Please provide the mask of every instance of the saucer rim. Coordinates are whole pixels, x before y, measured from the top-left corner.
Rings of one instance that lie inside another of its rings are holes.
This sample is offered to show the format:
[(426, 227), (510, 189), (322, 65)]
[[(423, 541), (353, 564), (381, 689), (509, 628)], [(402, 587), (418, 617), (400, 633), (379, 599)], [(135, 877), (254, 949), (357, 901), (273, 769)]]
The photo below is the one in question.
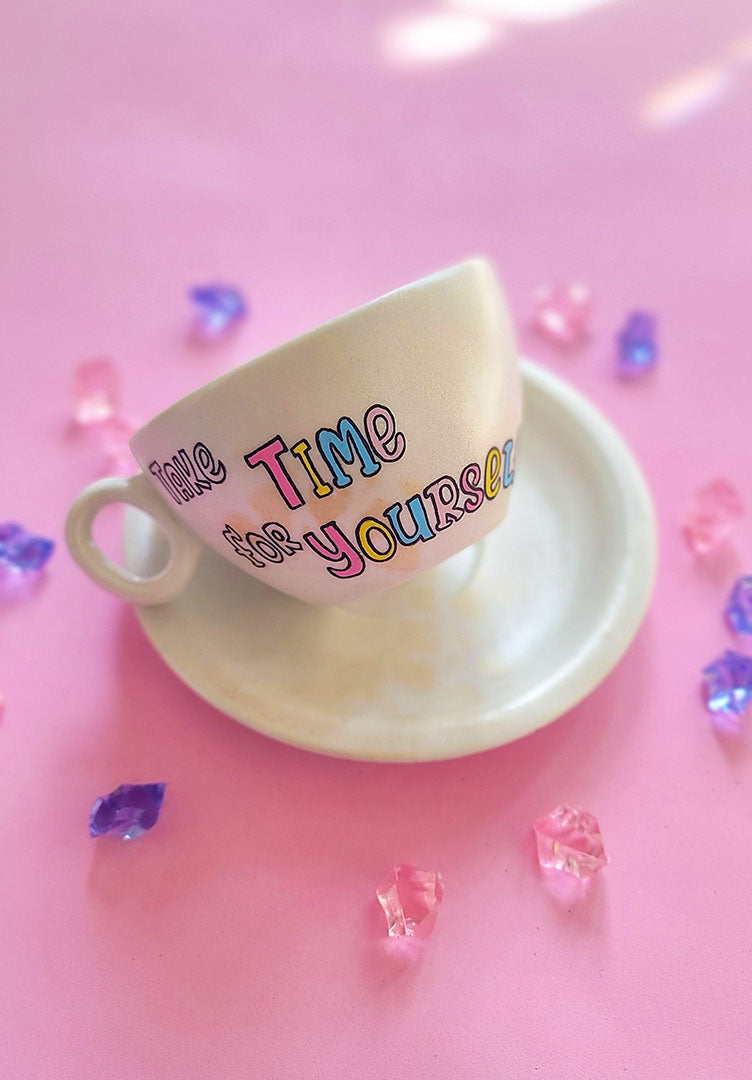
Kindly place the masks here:
[[(526, 706), (524, 698), (478, 718), (470, 728), (458, 728), (448, 740), (444, 723), (441, 737), (416, 752), (415, 746), (392, 742), (388, 751), (358, 750), (352, 741), (338, 746), (337, 733), (328, 733), (324, 738), (286, 737), (284, 730), (265, 721), (264, 709), (252, 717), (218, 689), (192, 677), (190, 665), (183, 665), (158, 640), (159, 634), (152, 608), (136, 606), (136, 616), (149, 642), (180, 680), (210, 705), (252, 730), (280, 742), (315, 753), (352, 760), (388, 763), (412, 763), (455, 759), (499, 747), (531, 733), (560, 718), (591, 693), (616, 666), (632, 642), (647, 612), (656, 579), (658, 551), (656, 516), (650, 492), (635, 456), (611, 421), (577, 389), (529, 359), (521, 362), (524, 400), (531, 394), (540, 394), (565, 411), (588, 435), (588, 439), (609, 463), (609, 471), (617, 484), (633, 532), (625, 556), (631, 566), (630, 588), (622, 591), (618, 605), (610, 612), (605, 631), (594, 636), (577, 656), (579, 661), (558, 672), (551, 685)], [(127, 516), (123, 530), (123, 544), (127, 550)]]

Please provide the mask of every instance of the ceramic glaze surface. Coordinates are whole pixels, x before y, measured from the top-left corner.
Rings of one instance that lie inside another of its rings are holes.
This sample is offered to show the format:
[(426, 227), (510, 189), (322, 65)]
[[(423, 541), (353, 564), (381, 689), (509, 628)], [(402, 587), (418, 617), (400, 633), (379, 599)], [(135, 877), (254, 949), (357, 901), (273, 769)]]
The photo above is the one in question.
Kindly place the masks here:
[[(396, 291), (248, 363), (164, 411), (130, 441), (145, 476), (175, 518), (197, 538), (247, 572), (291, 595), (319, 604), (337, 604), (402, 583), (482, 538), (504, 518), (514, 481), (515, 443), (521, 409), (519, 366), (507, 311), (489, 264), (472, 260)], [(137, 602), (161, 602), (180, 592), (195, 565), (195, 552), (162, 514), (157, 515), (178, 549), (151, 596), (149, 581), (128, 582), (112, 567), (91, 560), (90, 507), (108, 499), (106, 480), (82, 495), (71, 514), (68, 532), (72, 553), (102, 584)], [(140, 478), (110, 485), (109, 494), (153, 512), (153, 503)]]
[[(409, 761), (460, 756), (510, 741), (557, 717), (594, 687), (620, 657), (639, 625), (651, 592), (655, 567), (655, 533), (651, 500), (634, 460), (617, 433), (592, 406), (554, 377), (529, 363), (525, 369), (525, 411), (518, 467), (520, 480), (507, 519), (477, 544), (399, 587), (333, 608), (315, 609), (250, 579), (211, 551), (204, 554), (192, 584), (173, 603), (139, 609), (139, 618), (151, 641), (181, 678), (212, 703), (241, 722), (284, 741), (326, 753), (373, 760)], [(125, 534), (127, 565), (140, 576), (155, 573), (168, 556), (159, 534), (147, 517), (129, 515)]]

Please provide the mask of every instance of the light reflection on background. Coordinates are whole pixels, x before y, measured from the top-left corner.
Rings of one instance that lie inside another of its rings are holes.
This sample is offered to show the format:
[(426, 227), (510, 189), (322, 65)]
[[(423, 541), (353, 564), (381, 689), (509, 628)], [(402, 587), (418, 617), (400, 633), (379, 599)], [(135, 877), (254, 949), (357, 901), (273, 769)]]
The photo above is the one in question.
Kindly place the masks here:
[(398, 18), (386, 26), (383, 36), (383, 46), (388, 59), (402, 65), (416, 65), (438, 63), (460, 59), (477, 52), (500, 38), (499, 28), (486, 19), (474, 15), (441, 11)]
[[(439, 65), (469, 57), (505, 39), (509, 24), (517, 22), (538, 23), (561, 20), (585, 14), (593, 9), (620, 2), (620, 0), (447, 0), (455, 10), (444, 8), (399, 17), (387, 23), (382, 32), (382, 47), (387, 60), (401, 66)], [(725, 99), (736, 81), (737, 69), (752, 63), (752, 33), (739, 36), (729, 44), (724, 57), (691, 68), (653, 88), (638, 105), (638, 118), (643, 125), (654, 130), (667, 129), (693, 120)]]
[(752, 62), (752, 33), (738, 37), (734, 42), (731, 49), (731, 53), (732, 59), (744, 63)]
[(642, 121), (650, 127), (666, 127), (686, 122), (718, 103), (728, 90), (732, 81), (732, 71), (724, 65), (717, 64), (696, 68), (658, 86), (644, 100), (640, 111)]
[(598, 7), (619, 2), (619, 0), (452, 0), (453, 6), (460, 8), (515, 22), (540, 22), (565, 19), (582, 14)]
[(542, 22), (565, 19), (620, 0), (448, 0), (453, 10), (445, 8), (398, 17), (387, 24), (382, 35), (382, 46), (387, 59), (401, 65), (420, 65), (453, 61), (479, 52), (504, 36), (504, 24), (515, 22)]
[(658, 129), (676, 126), (694, 119), (727, 98), (729, 92), (738, 82), (739, 69), (752, 62), (752, 34), (738, 36), (729, 46), (725, 57), (688, 70), (654, 88), (644, 99), (640, 108), (640, 118), (646, 126)]

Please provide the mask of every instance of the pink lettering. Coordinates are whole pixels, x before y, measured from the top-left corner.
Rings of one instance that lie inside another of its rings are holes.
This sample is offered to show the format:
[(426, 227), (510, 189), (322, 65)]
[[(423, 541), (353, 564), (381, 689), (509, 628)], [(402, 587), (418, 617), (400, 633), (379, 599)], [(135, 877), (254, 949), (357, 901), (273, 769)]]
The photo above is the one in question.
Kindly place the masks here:
[(265, 468), (288, 507), (295, 509), (303, 505), (304, 501), (280, 459), (282, 455), (288, 451), (286, 445), (280, 436), (275, 436), (272, 440), (245, 456), (245, 461), (249, 468), (254, 468), (261, 465)]

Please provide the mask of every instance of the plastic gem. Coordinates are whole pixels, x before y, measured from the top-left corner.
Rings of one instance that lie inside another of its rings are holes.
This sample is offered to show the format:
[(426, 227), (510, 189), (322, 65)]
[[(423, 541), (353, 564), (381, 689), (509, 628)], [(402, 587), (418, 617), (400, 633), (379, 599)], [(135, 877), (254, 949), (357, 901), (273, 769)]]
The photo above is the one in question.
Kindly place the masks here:
[(93, 838), (112, 831), (124, 839), (133, 839), (143, 834), (157, 823), (165, 792), (166, 783), (150, 783), (148, 784), (123, 784), (108, 795), (97, 799), (94, 804), (91, 812), (89, 830)]
[(138, 465), (129, 448), (129, 440), (137, 429), (139, 425), (116, 415), (100, 425), (99, 431), (101, 444), (106, 456), (106, 467), (109, 472), (121, 476), (129, 476), (137, 471)]
[(683, 531), (687, 544), (692, 552), (697, 555), (704, 555), (718, 547), (729, 535), (735, 521), (743, 515), (744, 507), (739, 493), (727, 480), (716, 479), (698, 490), (693, 497), (683, 527)]
[(385, 914), (389, 937), (427, 937), (432, 931), (439, 905), (442, 901), (444, 893), (443, 879), (438, 872), (420, 870), (406, 865), (397, 865), (377, 890), (377, 897)]
[(204, 338), (213, 339), (223, 336), (247, 314), (247, 304), (241, 292), (233, 286), (218, 284), (210, 284), (191, 288), (189, 296), (197, 310), (197, 328)]
[(0, 523), (0, 562), (20, 571), (38, 571), (43, 567), (52, 555), (55, 545), (53, 541), (28, 533), (23, 527), (13, 522)]
[(579, 878), (588, 877), (608, 863), (597, 818), (587, 811), (567, 805), (561, 805), (550, 813), (538, 819), (534, 824), (539, 862), (541, 866), (565, 871)]
[(712, 713), (743, 715), (752, 700), (752, 657), (728, 649), (724, 654), (713, 661), (703, 669), (703, 691), (706, 707)]
[(83, 427), (109, 420), (115, 413), (119, 402), (119, 381), (116, 368), (111, 360), (104, 358), (98, 358), (81, 363), (75, 370), (74, 379), (74, 413), (76, 421)]
[(592, 309), (591, 291), (584, 284), (572, 284), (565, 287), (561, 286), (543, 287), (537, 290), (534, 296), (535, 307), (533, 317), (534, 326), (549, 340), (561, 346), (572, 346), (583, 343), (589, 336), (589, 325)]
[(733, 589), (725, 610), (726, 619), (731, 628), (739, 633), (752, 634), (752, 575), (747, 575), (738, 579)]
[(10, 542), (24, 533), (22, 526), (14, 522), (0, 523), (0, 558), (4, 549)]
[(656, 316), (646, 312), (635, 311), (629, 315), (617, 337), (618, 367), (621, 374), (631, 377), (643, 375), (653, 367), (658, 357)]

